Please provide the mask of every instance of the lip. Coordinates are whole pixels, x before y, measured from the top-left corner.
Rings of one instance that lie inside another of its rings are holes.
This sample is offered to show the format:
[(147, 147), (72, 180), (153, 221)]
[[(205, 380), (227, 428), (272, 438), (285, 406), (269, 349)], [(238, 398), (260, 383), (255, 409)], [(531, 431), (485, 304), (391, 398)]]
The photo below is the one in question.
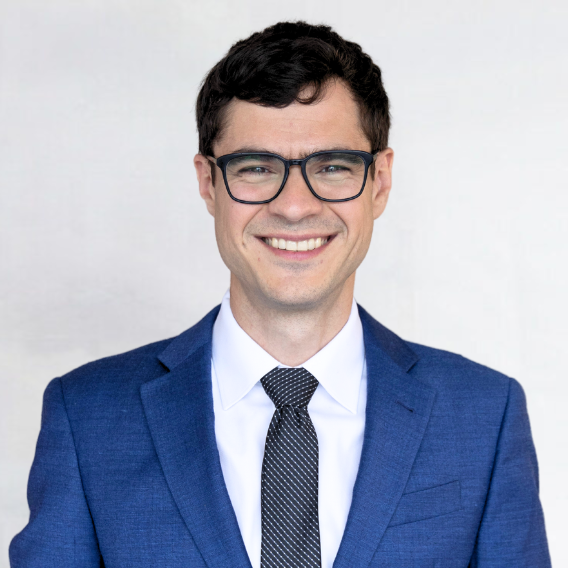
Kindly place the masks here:
[[(327, 242), (316, 249), (305, 251), (290, 251), (283, 249), (277, 249), (266, 243), (263, 239), (268, 237), (262, 236), (257, 237), (257, 240), (274, 254), (279, 257), (284, 259), (300, 261), (313, 259), (323, 252), (334, 239), (336, 235), (329, 235), (327, 238)], [(321, 233), (317, 235), (303, 236), (301, 238), (296, 234), (292, 238), (277, 234), (271, 234), (270, 237), (273, 238), (298, 241), (303, 240), (308, 240), (311, 238), (317, 238), (322, 236)]]
[(302, 235), (294, 234), (290, 235), (275, 233), (271, 233), (266, 235), (260, 235), (256, 238), (264, 239), (265, 238), (274, 238), (287, 240), (298, 242), (305, 240), (320, 238), (332, 238), (336, 235), (324, 235), (321, 233), (317, 233)]

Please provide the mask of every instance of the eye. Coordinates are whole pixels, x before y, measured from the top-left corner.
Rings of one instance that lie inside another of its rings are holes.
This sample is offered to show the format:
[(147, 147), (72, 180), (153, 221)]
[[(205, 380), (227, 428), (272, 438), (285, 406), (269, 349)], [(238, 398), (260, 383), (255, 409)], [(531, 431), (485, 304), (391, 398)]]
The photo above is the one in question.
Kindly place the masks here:
[(256, 174), (260, 175), (267, 174), (271, 173), (271, 172), (268, 168), (261, 166), (252, 166), (248, 167), (244, 167), (239, 170), (239, 173), (244, 174)]
[(336, 173), (346, 171), (350, 168), (336, 164), (332, 164), (334, 165), (329, 165), (322, 167), (321, 171), (324, 173)]
[(226, 169), (228, 177), (235, 177), (255, 179), (277, 175), (282, 167), (279, 161), (262, 157), (245, 155), (231, 160), (228, 164)]

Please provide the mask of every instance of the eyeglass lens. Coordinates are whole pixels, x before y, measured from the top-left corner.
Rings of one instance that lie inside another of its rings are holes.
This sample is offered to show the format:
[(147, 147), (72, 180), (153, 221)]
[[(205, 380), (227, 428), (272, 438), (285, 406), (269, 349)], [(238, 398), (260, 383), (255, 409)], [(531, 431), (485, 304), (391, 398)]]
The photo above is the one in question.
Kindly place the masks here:
[[(365, 162), (360, 156), (338, 152), (330, 152), (312, 156), (306, 163), (306, 174), (313, 191), (319, 196), (325, 199), (338, 200), (347, 199), (355, 196), (361, 191), (365, 175)], [(245, 201), (263, 201), (268, 200), (275, 196), (281, 187), (285, 173), (285, 163), (276, 157), (253, 154), (233, 158), (227, 164), (226, 168), (227, 184), (232, 195), (237, 199)]]

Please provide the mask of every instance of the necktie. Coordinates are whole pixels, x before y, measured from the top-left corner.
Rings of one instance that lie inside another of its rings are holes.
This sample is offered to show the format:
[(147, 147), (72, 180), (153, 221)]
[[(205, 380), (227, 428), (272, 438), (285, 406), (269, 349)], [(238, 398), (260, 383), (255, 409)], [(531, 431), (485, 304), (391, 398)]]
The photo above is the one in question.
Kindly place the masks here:
[(261, 488), (262, 527), (261, 568), (320, 568), (321, 564), (318, 511), (318, 444), (316, 432), (307, 410), (308, 404), (319, 382), (304, 368), (275, 368), (261, 379), (261, 384), (276, 407), (267, 435), (262, 469)]

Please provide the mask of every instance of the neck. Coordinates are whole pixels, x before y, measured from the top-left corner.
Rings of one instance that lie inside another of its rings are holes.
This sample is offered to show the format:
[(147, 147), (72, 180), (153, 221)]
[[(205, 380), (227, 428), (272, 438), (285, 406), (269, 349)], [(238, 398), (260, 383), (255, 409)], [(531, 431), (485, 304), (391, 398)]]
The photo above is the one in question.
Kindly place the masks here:
[(304, 307), (296, 309), (287, 307), (286, 309), (269, 302), (263, 303), (254, 297), (249, 297), (244, 289), (235, 278), (231, 277), (230, 296), (231, 310), (238, 324), (251, 338), (280, 363), (290, 366), (297, 366), (303, 364), (325, 346), (342, 328), (348, 320), (352, 307), (355, 274), (353, 274), (336, 294), (308, 308)]

